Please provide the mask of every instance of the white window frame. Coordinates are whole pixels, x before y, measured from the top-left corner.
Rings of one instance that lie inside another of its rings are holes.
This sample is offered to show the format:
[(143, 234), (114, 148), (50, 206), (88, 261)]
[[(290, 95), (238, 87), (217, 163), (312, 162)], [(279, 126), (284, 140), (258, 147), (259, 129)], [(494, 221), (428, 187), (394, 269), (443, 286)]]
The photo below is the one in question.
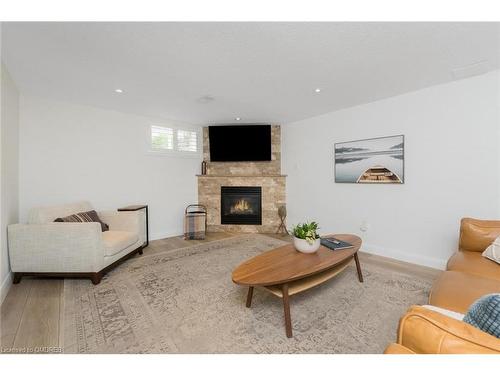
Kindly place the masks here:
[[(147, 130), (148, 154), (153, 155), (162, 156), (185, 157), (199, 158), (201, 156), (202, 144), (202, 129), (197, 127), (184, 126), (174, 125), (163, 123), (152, 123), (148, 125)], [(169, 128), (173, 130), (173, 150), (163, 149), (157, 149), (153, 148), (152, 141), (152, 128), (155, 127)], [(189, 151), (179, 151), (177, 148), (177, 132), (178, 130), (195, 132), (197, 141), (197, 149), (195, 152)]]

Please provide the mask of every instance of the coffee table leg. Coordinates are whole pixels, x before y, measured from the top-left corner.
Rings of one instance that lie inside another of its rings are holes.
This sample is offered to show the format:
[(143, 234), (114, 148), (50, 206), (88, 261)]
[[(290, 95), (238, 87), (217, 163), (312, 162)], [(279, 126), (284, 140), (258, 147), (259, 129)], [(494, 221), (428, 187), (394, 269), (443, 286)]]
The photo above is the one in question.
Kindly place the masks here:
[(251, 306), (252, 299), (253, 295), (253, 291), (254, 287), (252, 286), (250, 286), (248, 290), (246, 305), (247, 308), (250, 308)]
[(357, 271), (359, 282), (363, 282), (363, 278), (361, 269), (360, 264), (358, 257), (357, 251), (354, 255), (354, 259), (356, 264)]
[(286, 336), (289, 338), (293, 337), (292, 336), (292, 328), (290, 310), (289, 300), (288, 289), (288, 284), (283, 284), (282, 287), (283, 298), (284, 310), (285, 322)]

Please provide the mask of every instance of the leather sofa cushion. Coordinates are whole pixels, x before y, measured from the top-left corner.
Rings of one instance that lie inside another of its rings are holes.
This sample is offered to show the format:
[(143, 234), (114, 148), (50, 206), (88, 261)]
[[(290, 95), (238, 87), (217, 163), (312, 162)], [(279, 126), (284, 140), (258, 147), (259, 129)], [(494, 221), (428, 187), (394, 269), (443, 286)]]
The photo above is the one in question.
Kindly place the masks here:
[(459, 271), (480, 276), (497, 280), (500, 282), (500, 265), (489, 259), (482, 256), (481, 252), (459, 251), (454, 254), (448, 261), (447, 266), (447, 270), (454, 271)]
[(474, 251), (483, 252), (500, 234), (500, 221), (486, 220), (481, 220), (469, 218), (463, 218), (461, 221), (459, 245), (459, 249), (465, 251)]
[(484, 295), (494, 293), (500, 293), (500, 284), (497, 280), (457, 271), (444, 271), (434, 283), (429, 298), (429, 304), (460, 313), (465, 314), (472, 303)]
[(108, 231), (102, 233), (103, 240), (105, 249), (105, 256), (112, 256), (120, 252), (126, 248), (132, 245), (138, 241), (138, 236), (136, 233), (124, 231)]

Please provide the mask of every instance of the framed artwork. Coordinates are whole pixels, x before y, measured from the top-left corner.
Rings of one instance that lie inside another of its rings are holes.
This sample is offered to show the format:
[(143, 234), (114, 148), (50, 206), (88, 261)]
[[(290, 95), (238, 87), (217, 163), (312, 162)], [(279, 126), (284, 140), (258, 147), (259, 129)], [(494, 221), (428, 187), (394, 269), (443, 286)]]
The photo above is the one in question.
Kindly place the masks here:
[(340, 183), (356, 183), (379, 184), (404, 184), (404, 135), (397, 135), (384, 137), (367, 139), (338, 143), (334, 143), (334, 166), (335, 182)]

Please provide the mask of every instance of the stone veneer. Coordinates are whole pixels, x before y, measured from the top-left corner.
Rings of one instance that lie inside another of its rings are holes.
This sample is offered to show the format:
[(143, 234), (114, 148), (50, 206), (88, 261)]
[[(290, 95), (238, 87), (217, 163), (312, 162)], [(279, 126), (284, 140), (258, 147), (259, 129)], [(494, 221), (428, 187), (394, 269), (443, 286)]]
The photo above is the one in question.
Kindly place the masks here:
[[(281, 174), (281, 137), (279, 125), (273, 125), (271, 129), (272, 155), (272, 160), (267, 162), (210, 162), (208, 131), (207, 127), (203, 128), (203, 158), (207, 163), (207, 175), (198, 175), (198, 202), (207, 206), (208, 231), (216, 232), (222, 231), (275, 233), (280, 223), (278, 212), (278, 206), (286, 204), (286, 176)], [(221, 186), (262, 186), (262, 225), (221, 225), (220, 209), (221, 203)]]

